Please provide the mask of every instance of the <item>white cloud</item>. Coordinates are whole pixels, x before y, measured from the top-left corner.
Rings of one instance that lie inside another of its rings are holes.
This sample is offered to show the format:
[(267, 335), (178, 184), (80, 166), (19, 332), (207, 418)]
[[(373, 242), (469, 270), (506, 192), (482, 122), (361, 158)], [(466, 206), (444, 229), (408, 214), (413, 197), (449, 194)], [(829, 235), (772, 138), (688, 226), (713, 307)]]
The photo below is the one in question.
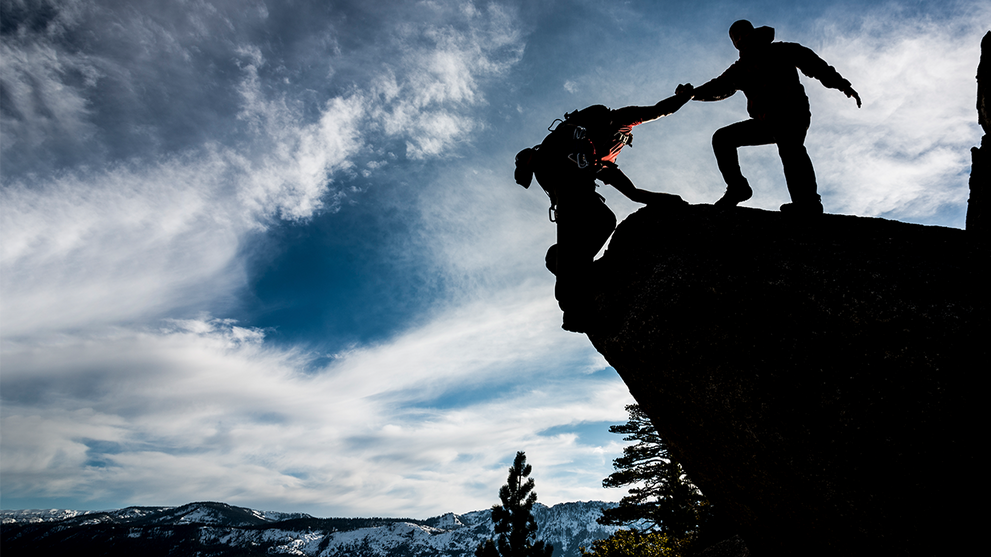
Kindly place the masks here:
[[(495, 7), (469, 13), (467, 31), (455, 31), (453, 25), (430, 25), (412, 35), (405, 65), (374, 78), (375, 87), (331, 98), (318, 107), (317, 118), (308, 117), (306, 104), (268, 87), (258, 74), (267, 63), (259, 48), (247, 45), (234, 46), (230, 55), (240, 63), (238, 119), (226, 123), (234, 134), (227, 144), (211, 142), (179, 154), (135, 159), (111, 166), (70, 170), (50, 179), (6, 181), (3, 191), (2, 247), (4, 335), (10, 337), (48, 331), (188, 315), (231, 295), (245, 281), (237, 249), (255, 233), (278, 219), (302, 221), (322, 210), (335, 210), (351, 191), (333, 187), (334, 176), (351, 169), (363, 151), (394, 136), (408, 140), (410, 158), (426, 158), (445, 152), (477, 125), (467, 108), (481, 101), (477, 79), (501, 72), (518, 58), (518, 36), (511, 32), (511, 15)], [(13, 141), (38, 141), (65, 135), (82, 138), (93, 123), (86, 121), (85, 96), (73, 89), (64, 96), (28, 90), (41, 74), (46, 88), (57, 88), (65, 69), (52, 47), (10, 48), (12, 73), (22, 77), (11, 81), (13, 94), (24, 102), (33, 94), (60, 99), (66, 110), (52, 111), (51, 124), (42, 125), (28, 117)], [(153, 45), (165, 42), (166, 30), (155, 24)]]
[(443, 25), (429, 25), (424, 28), (408, 24), (397, 27), (403, 42), (401, 59), (394, 64), (387, 64), (387, 72), (375, 80), (373, 91), (377, 100), (385, 101), (376, 114), (387, 134), (406, 136), (407, 156), (413, 159), (433, 157), (450, 151), (479, 126), (477, 121), (466, 108), (477, 106), (485, 102), (480, 90), (479, 81), (501, 75), (522, 57), (522, 43), (520, 33), (515, 29), (513, 13), (496, 4), (490, 4), (484, 12), (474, 8), (461, 10), (469, 25), (468, 31), (460, 31), (460, 22)]
[(292, 114), (265, 106), (250, 109), (264, 112), (263, 145), (253, 147), (255, 154), (212, 144), (199, 151), (146, 164), (119, 165), (104, 171), (71, 173), (43, 184), (9, 183), (2, 189), (3, 215), (1, 226), (5, 240), (2, 247), (4, 326), (5, 336), (18, 336), (40, 331), (159, 318), (225, 297), (243, 284), (243, 272), (235, 258), (242, 239), (268, 225), (274, 216), (289, 220), (306, 219), (336, 199), (329, 197), (331, 175), (350, 166), (348, 159), (359, 147), (356, 124), (363, 111), (356, 99), (332, 99), (316, 124), (301, 124)]
[[(590, 476), (604, 475), (610, 465), (602, 447), (579, 442), (571, 435), (538, 436), (540, 430), (582, 422), (621, 421), (629, 395), (620, 379), (580, 373), (603, 368), (604, 363), (583, 338), (557, 330), (558, 313), (542, 291), (507, 293), (499, 312), (487, 304), (453, 310), (385, 345), (355, 349), (324, 370), (303, 372), (308, 354), (266, 346), (258, 332), (221, 321), (188, 320), (168, 322), (161, 331), (113, 328), (101, 335), (63, 335), (42, 343), (8, 343), (5, 357), (3, 422), (5, 495), (16, 497), (26, 493), (113, 499), (145, 504), (171, 504), (207, 498), (328, 514), (396, 513), (424, 516), (454, 510), (461, 512), (488, 506), (502, 478), (502, 461), (525, 449), (543, 474), (543, 501), (554, 502), (590, 496), (587, 489), (552, 479), (580, 460)], [(480, 395), (450, 407), (441, 402), (445, 396), (472, 386)]]
[(180, 160), (169, 161), (148, 169), (120, 167), (97, 175), (93, 182), (79, 176), (68, 176), (33, 189), (22, 184), (8, 185), (3, 189), (2, 249), (4, 334), (7, 338), (61, 328), (75, 328), (154, 316), (187, 303), (201, 303), (237, 285), (238, 277), (225, 274), (237, 244), (237, 235), (250, 225), (231, 203), (217, 199), (229, 184), (224, 178), (231, 165), (220, 153), (190, 163)]
[(979, 144), (981, 133), (975, 117), (976, 82), (974, 78), (980, 54), (979, 43), (987, 29), (981, 25), (991, 17), (991, 7), (974, 5), (978, 12), (947, 20), (898, 17), (898, 8), (885, 8), (869, 14), (855, 27), (826, 24), (822, 34), (825, 39), (817, 51), (853, 83), (865, 103), (859, 111), (852, 99), (811, 82), (808, 88), (815, 115), (808, 142), (820, 177), (821, 191), (826, 194), (839, 212), (875, 216), (883, 215), (903, 219), (932, 219), (939, 210), (949, 205), (961, 207), (955, 226), (962, 226), (967, 197), (971, 147)]
[(240, 88), (244, 103), (239, 118), (250, 122), (253, 130), (261, 136), (262, 157), (237, 154), (238, 162), (246, 171), (247, 178), (238, 196), (259, 215), (277, 214), (283, 219), (293, 221), (310, 218), (329, 201), (329, 210), (335, 210), (340, 199), (327, 196), (332, 175), (354, 166), (351, 158), (364, 146), (359, 127), (367, 113), (366, 102), (358, 95), (333, 98), (326, 103), (317, 122), (307, 125), (297, 109), (292, 109), (286, 99), (269, 100), (265, 98), (256, 65), (262, 63), (260, 54), (255, 48), (249, 53), (255, 60), (244, 68), (247, 75)]

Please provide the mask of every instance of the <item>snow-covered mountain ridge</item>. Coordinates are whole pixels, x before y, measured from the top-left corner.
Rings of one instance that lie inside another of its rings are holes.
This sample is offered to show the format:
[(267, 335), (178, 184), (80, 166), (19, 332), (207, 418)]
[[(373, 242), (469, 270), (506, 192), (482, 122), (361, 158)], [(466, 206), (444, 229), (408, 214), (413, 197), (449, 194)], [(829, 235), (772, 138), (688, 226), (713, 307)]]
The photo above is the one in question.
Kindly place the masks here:
[[(475, 511), (459, 515), (451, 513), (423, 520), (386, 518), (316, 518), (306, 514), (267, 512), (208, 502), (172, 507), (132, 507), (111, 511), (36, 510), (0, 511), (4, 555), (70, 552), (97, 549), (107, 555), (182, 553), (192, 555), (281, 555), (377, 557), (398, 556), (411, 557), (472, 555), (477, 545), (494, 534), (490, 510)], [(609, 536), (617, 527), (599, 525), (596, 520), (604, 509), (616, 504), (592, 501), (557, 504), (550, 508), (539, 503), (533, 508), (538, 527), (538, 538), (554, 545), (554, 557), (576, 557), (580, 547)]]

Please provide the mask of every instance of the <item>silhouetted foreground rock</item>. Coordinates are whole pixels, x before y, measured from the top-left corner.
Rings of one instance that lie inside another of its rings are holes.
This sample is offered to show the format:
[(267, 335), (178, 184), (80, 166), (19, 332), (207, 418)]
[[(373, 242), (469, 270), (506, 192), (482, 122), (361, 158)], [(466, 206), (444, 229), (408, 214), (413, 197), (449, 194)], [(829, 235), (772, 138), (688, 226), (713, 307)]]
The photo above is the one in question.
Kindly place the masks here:
[(981, 146), (972, 148), (972, 163), (970, 181), (970, 197), (968, 201), (968, 209), (966, 227), (968, 231), (977, 234), (985, 241), (991, 241), (991, 223), (988, 216), (988, 210), (991, 203), (991, 140), (988, 136), (991, 131), (991, 75), (991, 30), (984, 37), (981, 44), (982, 53), (977, 73), (977, 103), (978, 121), (985, 133), (981, 141)]
[(640, 210), (620, 225), (605, 256), (597, 263), (596, 321), (587, 336), (622, 377), (693, 479), (714, 504), (731, 515), (752, 555), (952, 555), (979, 547), (987, 501), (986, 467), (978, 467), (986, 441), (984, 387), (988, 370), (989, 322), (986, 272), (991, 255), (961, 230), (831, 214), (810, 220), (790, 219), (781, 213), (742, 208), (721, 211), (705, 204), (667, 212), (651, 206)]

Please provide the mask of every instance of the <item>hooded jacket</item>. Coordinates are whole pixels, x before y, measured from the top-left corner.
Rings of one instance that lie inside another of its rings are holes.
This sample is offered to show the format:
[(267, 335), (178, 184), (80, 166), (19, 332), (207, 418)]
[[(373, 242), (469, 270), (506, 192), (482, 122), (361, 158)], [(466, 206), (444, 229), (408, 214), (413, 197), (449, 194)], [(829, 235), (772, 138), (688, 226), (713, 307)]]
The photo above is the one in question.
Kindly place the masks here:
[(739, 45), (740, 58), (721, 75), (694, 90), (694, 99), (702, 101), (718, 101), (729, 97), (739, 90), (744, 92), (748, 100), (748, 113), (753, 119), (761, 120), (785, 118), (789, 119), (800, 118), (807, 122), (811, 116), (808, 98), (798, 76), (798, 69), (807, 76), (818, 79), (825, 87), (843, 90), (850, 87), (850, 83), (810, 49), (796, 43), (774, 42), (774, 28), (764, 26), (755, 29), (743, 38)]

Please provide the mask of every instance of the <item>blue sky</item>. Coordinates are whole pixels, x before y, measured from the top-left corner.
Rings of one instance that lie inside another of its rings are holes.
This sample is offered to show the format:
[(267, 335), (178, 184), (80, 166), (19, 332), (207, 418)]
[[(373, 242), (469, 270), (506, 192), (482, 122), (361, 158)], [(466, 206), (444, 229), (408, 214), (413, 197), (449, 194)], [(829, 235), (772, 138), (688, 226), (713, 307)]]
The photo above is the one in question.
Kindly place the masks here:
[[(599, 103), (614, 107), (654, 104), (685, 81), (698, 85), (720, 73), (737, 58), (725, 31), (736, 18), (775, 27), (777, 39), (809, 45), (852, 82), (865, 106), (805, 78), (814, 116), (808, 141), (826, 211), (963, 228), (971, 147), (981, 141), (974, 108), (979, 47), (991, 10), (986, 2), (351, 2), (2, 0), (0, 59), (0, 156), (2, 247), (0, 263), (0, 504), (5, 509), (51, 507), (96, 509), (216, 500), (260, 509), (305, 512), (320, 516), (426, 516), (486, 508), (494, 503), (516, 450), (526, 450), (541, 501), (618, 500), (624, 492), (600, 488), (623, 444), (607, 427), (625, 421), (629, 390), (583, 336), (564, 332), (542, 255), (555, 238), (544, 194), (512, 183), (515, 152), (540, 141), (551, 121), (570, 110)], [(719, 103), (690, 103), (676, 114), (636, 129), (636, 142), (618, 161), (641, 188), (679, 194), (692, 203), (712, 203), (724, 190), (709, 145), (713, 130), (745, 117), (745, 98), (740, 94)], [(788, 199), (775, 149), (744, 149), (741, 161), (756, 194), (745, 206), (774, 210)], [(638, 207), (605, 186), (601, 191), (621, 219)]]

